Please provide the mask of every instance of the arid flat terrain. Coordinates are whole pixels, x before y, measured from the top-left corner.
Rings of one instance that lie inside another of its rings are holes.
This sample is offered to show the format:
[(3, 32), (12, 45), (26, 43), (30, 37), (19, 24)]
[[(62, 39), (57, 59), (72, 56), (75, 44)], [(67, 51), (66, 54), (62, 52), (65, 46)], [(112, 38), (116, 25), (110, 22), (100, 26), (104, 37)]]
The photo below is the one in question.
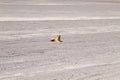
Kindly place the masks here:
[[(28, 0), (0, 0), (0, 80), (120, 80), (120, 5), (119, 0), (83, 0)], [(49, 39), (57, 35), (61, 35), (62, 42), (50, 42)]]

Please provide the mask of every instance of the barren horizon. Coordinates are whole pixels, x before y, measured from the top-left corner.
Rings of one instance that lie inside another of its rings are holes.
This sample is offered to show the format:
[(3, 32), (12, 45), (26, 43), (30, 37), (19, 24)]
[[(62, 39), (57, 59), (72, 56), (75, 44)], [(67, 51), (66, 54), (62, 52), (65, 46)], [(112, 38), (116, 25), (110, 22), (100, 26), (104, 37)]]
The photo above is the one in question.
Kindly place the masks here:
[[(0, 80), (119, 80), (120, 78), (120, 5), (119, 0), (31, 0), (27, 1), (23, 0), (0, 0)], [(51, 38), (57, 35), (61, 35), (61, 40), (64, 42), (50, 42), (50, 38)]]

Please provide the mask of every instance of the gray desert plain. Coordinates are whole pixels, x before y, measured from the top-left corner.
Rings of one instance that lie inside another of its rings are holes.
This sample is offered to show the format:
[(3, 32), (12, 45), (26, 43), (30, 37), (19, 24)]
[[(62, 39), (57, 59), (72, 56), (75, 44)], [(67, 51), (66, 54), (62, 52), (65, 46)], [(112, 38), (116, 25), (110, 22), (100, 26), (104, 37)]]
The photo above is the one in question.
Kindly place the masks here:
[[(120, 80), (120, 0), (0, 0), (0, 80)], [(62, 42), (50, 42), (49, 39), (57, 35), (62, 35)]]

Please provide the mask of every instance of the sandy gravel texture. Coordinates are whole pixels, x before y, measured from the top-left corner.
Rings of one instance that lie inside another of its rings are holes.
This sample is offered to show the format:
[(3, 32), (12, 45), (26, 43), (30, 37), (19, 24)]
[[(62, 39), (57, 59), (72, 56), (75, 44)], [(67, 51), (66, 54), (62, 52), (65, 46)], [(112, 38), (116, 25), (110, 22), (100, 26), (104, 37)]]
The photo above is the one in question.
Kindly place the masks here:
[(0, 79), (3, 80), (70, 80), (97, 80), (95, 79), (102, 80), (111, 80), (116, 79), (114, 80), (119, 80), (120, 76), (119, 77), (120, 71), (120, 62), (119, 64), (120, 57), (120, 53), (119, 55), (120, 49), (120, 39), (119, 32), (116, 32), (112, 33), (101, 33), (93, 34), (73, 35), (69, 35), (63, 36), (63, 41), (65, 42), (59, 43), (48, 42), (46, 37), (31, 38), (25, 39), (6, 41), (1, 41), (0, 48), (1, 53), (0, 56)]
[[(86, 1), (80, 0), (58, 0), (60, 1), (54, 0), (31, 0), (27, 1), (21, 0), (0, 0), (0, 80), (120, 80), (120, 5), (119, 0), (91, 0), (92, 1), (84, 0)], [(61, 34), (63, 42), (50, 42), (49, 39), (57, 34)]]

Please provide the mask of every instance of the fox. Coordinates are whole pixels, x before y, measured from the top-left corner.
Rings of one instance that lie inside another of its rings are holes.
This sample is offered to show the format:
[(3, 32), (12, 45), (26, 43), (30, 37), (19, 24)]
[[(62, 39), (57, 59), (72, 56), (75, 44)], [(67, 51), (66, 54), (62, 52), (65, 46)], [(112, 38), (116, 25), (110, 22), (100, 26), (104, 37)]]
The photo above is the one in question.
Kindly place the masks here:
[(51, 42), (64, 42), (62, 41), (61, 40), (61, 35), (57, 35), (57, 36), (50, 39)]

